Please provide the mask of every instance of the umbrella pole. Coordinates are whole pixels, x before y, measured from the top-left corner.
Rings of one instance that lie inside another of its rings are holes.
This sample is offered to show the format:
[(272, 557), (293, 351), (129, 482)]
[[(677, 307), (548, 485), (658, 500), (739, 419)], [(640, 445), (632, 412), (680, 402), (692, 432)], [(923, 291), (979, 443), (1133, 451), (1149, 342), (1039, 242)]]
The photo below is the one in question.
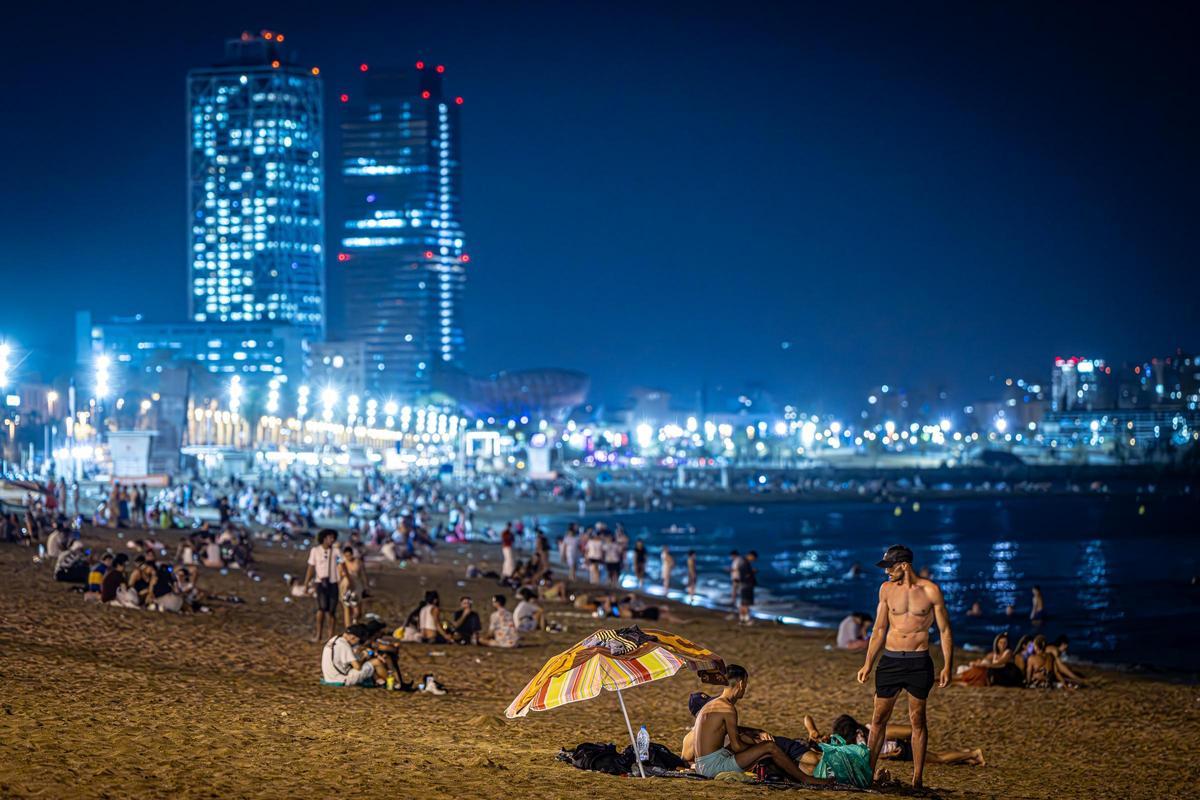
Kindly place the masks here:
[(637, 752), (637, 745), (621, 691), (618, 687), (616, 691), (621, 708), (627, 727), (633, 749), (635, 760), (637, 761), (641, 777), (645, 778), (644, 768)]

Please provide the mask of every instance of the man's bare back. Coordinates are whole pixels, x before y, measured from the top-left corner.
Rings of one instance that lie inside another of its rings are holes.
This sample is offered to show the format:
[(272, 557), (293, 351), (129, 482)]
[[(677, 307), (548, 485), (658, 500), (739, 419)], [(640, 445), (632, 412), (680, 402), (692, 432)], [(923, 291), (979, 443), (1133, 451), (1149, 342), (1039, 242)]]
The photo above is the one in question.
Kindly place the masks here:
[(697, 714), (694, 726), (692, 742), (696, 759), (714, 752), (726, 746), (727, 732), (731, 730), (737, 730), (737, 711), (733, 705), (719, 697), (706, 704)]

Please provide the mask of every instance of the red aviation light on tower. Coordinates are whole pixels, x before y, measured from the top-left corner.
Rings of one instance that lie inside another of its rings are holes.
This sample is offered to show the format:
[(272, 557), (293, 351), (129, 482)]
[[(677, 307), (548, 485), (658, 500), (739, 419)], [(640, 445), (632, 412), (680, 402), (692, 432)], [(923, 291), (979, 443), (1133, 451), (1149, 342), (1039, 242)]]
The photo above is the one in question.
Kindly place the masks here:
[(339, 253), (337, 256), (337, 260), (340, 262), (348, 262), (351, 258), (350, 254), (344, 253)]
[(429, 90), (425, 90), (423, 91), (422, 91), (421, 95), (423, 99), (428, 99), (432, 96)]
[(367, 72), (370, 66), (366, 63), (360, 63), (359, 68), (360, 72)]
[(455, 99), (455, 103), (458, 105), (463, 105), (464, 101), (463, 97), (459, 96), (458, 95)]
[(418, 70), (423, 70), (425, 67), (425, 62), (420, 60), (418, 60), (415, 65)]
[(344, 93), (340, 95), (340, 102), (345, 103), (349, 102), (349, 95)]
[(431, 259), (435, 256), (434, 255), (433, 251), (427, 251), (429, 250), (425, 251), (424, 255), (426, 259)]
[(445, 67), (442, 65), (437, 65), (436, 70), (436, 72), (440, 74), (445, 72)]
[(469, 255), (465, 253), (461, 255), (460, 259), (462, 263), (469, 263), (471, 259)]

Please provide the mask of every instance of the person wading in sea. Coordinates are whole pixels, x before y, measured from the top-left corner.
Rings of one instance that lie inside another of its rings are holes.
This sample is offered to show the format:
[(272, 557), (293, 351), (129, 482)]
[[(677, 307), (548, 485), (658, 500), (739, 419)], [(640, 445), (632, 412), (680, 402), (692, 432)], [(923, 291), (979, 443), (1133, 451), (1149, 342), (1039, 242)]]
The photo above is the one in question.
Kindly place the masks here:
[(934, 683), (934, 664), (929, 652), (929, 629), (936, 621), (945, 662), (937, 680), (939, 688), (947, 686), (953, 673), (953, 646), (950, 622), (941, 590), (933, 581), (919, 577), (912, 568), (913, 552), (905, 546), (895, 545), (888, 549), (877, 566), (885, 570), (889, 579), (880, 586), (878, 607), (864, 665), (857, 673), (858, 683), (865, 683), (878, 658), (873, 716), (869, 739), (870, 765), (873, 776), (885, 738), (886, 727), (901, 690), (907, 691), (909, 716), (912, 729), (913, 788), (921, 788), (927, 744), (926, 701)]

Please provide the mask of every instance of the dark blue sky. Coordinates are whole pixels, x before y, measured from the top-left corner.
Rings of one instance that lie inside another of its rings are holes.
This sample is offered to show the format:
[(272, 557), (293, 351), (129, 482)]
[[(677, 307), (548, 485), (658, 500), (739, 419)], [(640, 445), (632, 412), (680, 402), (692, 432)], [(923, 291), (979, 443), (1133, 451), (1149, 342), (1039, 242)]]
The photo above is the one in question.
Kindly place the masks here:
[[(464, 97), (465, 214), (471, 265), (467, 294), (468, 367), (478, 372), (529, 366), (565, 366), (590, 372), (600, 397), (619, 397), (631, 384), (657, 385), (686, 395), (700, 385), (762, 383), (789, 397), (832, 403), (861, 398), (871, 383), (942, 384), (972, 396), (993, 373), (1046, 377), (1054, 354), (1074, 352), (1122, 360), (1200, 344), (1195, 236), (1198, 180), (1195, 16), (1185, 5), (1012, 4), (598, 3), (289, 3), (103, 4), (81, 10), (40, 3), (9, 18), (2, 64), (0, 258), (4, 290), (0, 332), (34, 351), (35, 366), (69, 358), (73, 310), (183, 318), (186, 285), (184, 79), (187, 68), (219, 60), (224, 39), (247, 29), (282, 30), (305, 63), (321, 65), (329, 99), (352, 82), (359, 62), (406, 64), (421, 57), (446, 65), (449, 90)], [(333, 179), (330, 222), (338, 220)]]

